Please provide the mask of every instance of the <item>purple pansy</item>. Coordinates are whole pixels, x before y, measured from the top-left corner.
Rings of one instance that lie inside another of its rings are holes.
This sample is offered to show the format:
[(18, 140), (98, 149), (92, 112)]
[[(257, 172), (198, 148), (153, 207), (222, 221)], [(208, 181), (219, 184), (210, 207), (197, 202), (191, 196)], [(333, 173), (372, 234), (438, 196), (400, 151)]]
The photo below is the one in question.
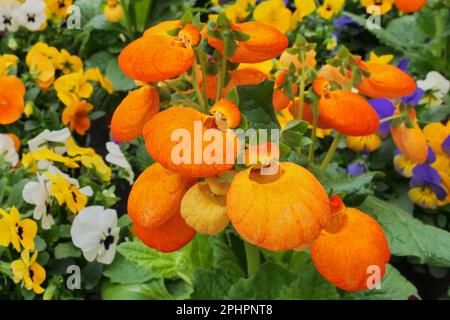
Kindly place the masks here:
[(347, 16), (344, 15), (338, 18), (333, 21), (333, 26), (337, 27), (338, 28), (343, 28), (349, 25), (356, 24), (357, 24), (354, 20)]
[(410, 187), (427, 187), (431, 188), (438, 198), (439, 200), (443, 200), (447, 197), (447, 193), (445, 189), (441, 186), (442, 179), (438, 172), (432, 167), (426, 164), (421, 164), (416, 166), (413, 170), (413, 176), (410, 181)]
[(446, 155), (450, 156), (450, 134), (444, 141), (441, 146), (442, 150), (446, 153)]
[(436, 160), (436, 155), (432, 148), (429, 145), (428, 149), (427, 162), (427, 163), (431, 164), (435, 162)]
[(417, 87), (417, 88), (413, 94), (403, 97), (402, 100), (403, 104), (408, 105), (410, 102), (413, 106), (417, 106), (424, 95), (424, 91), (421, 89)]
[(398, 68), (403, 71), (407, 73), (409, 73), (409, 69), (408, 68), (409, 64), (409, 60), (406, 58), (402, 58), (397, 65)]
[[(395, 107), (394, 105), (390, 100), (386, 99), (374, 99), (369, 101), (370, 105), (374, 108), (378, 115), (380, 119), (381, 120), (385, 118), (389, 117), (393, 115), (395, 111)], [(391, 121), (381, 123), (378, 129), (378, 133), (382, 138), (386, 138), (389, 134)]]
[(357, 176), (364, 174), (366, 171), (364, 164), (365, 163), (358, 162), (354, 162), (356, 163), (352, 163), (347, 166), (347, 170), (350, 176), (354, 177)]

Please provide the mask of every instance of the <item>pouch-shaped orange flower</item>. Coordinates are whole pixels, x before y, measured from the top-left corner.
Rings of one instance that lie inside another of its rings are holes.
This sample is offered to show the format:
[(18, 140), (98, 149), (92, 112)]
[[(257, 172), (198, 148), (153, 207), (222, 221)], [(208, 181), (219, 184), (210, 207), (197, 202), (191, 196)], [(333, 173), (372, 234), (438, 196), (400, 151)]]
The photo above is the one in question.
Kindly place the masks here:
[(146, 169), (136, 180), (129, 195), (128, 202), (128, 213), (131, 220), (135, 223), (146, 228), (155, 227), (159, 226), (169, 220), (173, 215), (179, 211), (181, 202), (185, 193), (192, 183), (191, 179), (186, 178), (179, 175), (166, 169), (157, 162)]
[[(233, 25), (232, 29), (240, 31), (251, 36), (250, 40), (239, 42), (236, 50), (230, 61), (234, 63), (259, 63), (279, 56), (288, 46), (288, 40), (285, 35), (275, 28), (260, 22), (252, 21)], [(223, 53), (223, 40), (220, 40), (208, 37), (208, 43), (213, 47)]]
[(161, 252), (167, 253), (176, 251), (180, 249), (190, 242), (196, 234), (195, 230), (188, 226), (178, 211), (166, 222), (158, 227), (150, 228), (146, 228), (139, 224), (134, 224), (134, 231), (137, 237), (146, 245)]
[(280, 163), (280, 169), (277, 175), (262, 175), (258, 169), (250, 168), (240, 172), (234, 177), (227, 195), (227, 208), (228, 216), (237, 232), (248, 242), (273, 251), (278, 251), (294, 249), (309, 243), (318, 237), (321, 231), (328, 223), (331, 215), (328, 196), (321, 184), (309, 171), (293, 163)]
[(415, 120), (415, 113), (414, 111), (410, 117), (414, 118), (413, 123), (413, 128), (407, 128), (405, 124), (401, 124), (398, 128), (391, 127), (391, 133), (395, 144), (402, 154), (408, 159), (413, 162), (418, 164), (422, 164), (426, 161), (428, 154), (428, 145), (424, 134), (419, 126)]
[(19, 119), (24, 110), (25, 104), (24, 102), (25, 88), (23, 84), (20, 79), (14, 76), (6, 76), (0, 79), (0, 124), (5, 125), (13, 123)]
[[(274, 110), (278, 112), (286, 108), (291, 104), (291, 100), (287, 94), (286, 94), (284, 89), (276, 89), (285, 82), (285, 77), (289, 70), (285, 70), (283, 71), (277, 75), (274, 86), (275, 86), (273, 96), (273, 102)], [(295, 83), (292, 86), (292, 95), (296, 95), (298, 91), (298, 87)]]
[[(390, 258), (390, 250), (385, 234), (378, 222), (370, 216), (357, 209), (351, 208), (345, 208), (342, 203), (342, 206), (338, 212), (335, 212), (330, 224), (310, 246), (310, 253), (316, 267), (322, 276), (339, 288), (349, 291), (366, 290), (377, 284), (377, 274), (380, 281), (385, 272), (385, 267)], [(331, 203), (336, 202), (334, 197)]]
[(359, 65), (370, 73), (369, 77), (364, 78), (357, 88), (361, 93), (372, 98), (400, 98), (412, 94), (416, 89), (416, 83), (413, 78), (395, 66), (386, 64), (372, 63), (367, 63), (358, 59), (357, 61)]
[(157, 89), (152, 86), (144, 86), (129, 93), (125, 99), (121, 103), (114, 112), (111, 123), (111, 129), (113, 138), (120, 142), (127, 142), (137, 138), (141, 135), (145, 123), (159, 111), (159, 94)]
[(428, 0), (396, 0), (395, 3), (397, 9), (406, 13), (413, 13), (418, 11), (427, 4)]
[[(258, 84), (267, 79), (268, 78), (266, 74), (255, 68), (249, 67), (235, 70), (230, 73), (230, 79), (227, 85), (223, 90), (222, 98), (225, 97), (229, 90), (238, 86), (247, 85)], [(207, 91), (207, 95), (209, 99), (215, 100), (217, 94), (218, 76), (207, 76), (206, 79)], [(203, 88), (203, 83), (201, 83), (201, 88)]]
[(320, 98), (318, 105), (319, 109), (320, 120), (327, 126), (349, 136), (365, 136), (376, 132), (379, 126), (379, 118), (376, 112), (366, 100), (357, 94), (349, 91), (339, 90), (335, 90), (328, 93)]
[(143, 133), (147, 150), (152, 158), (157, 161), (166, 168), (187, 177), (207, 177), (215, 175), (232, 168), (234, 164), (239, 146), (236, 135), (231, 132), (222, 132), (218, 128), (214, 118), (201, 113), (191, 108), (179, 107), (173, 107), (155, 115), (153, 118), (148, 121), (144, 128)]

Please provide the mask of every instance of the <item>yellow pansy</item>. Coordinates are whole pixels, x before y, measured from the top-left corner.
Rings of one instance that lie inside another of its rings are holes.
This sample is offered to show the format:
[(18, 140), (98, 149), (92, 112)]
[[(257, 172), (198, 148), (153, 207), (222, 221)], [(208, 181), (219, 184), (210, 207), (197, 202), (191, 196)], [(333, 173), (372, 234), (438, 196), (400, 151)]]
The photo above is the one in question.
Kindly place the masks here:
[(378, 149), (381, 145), (381, 141), (380, 137), (376, 134), (370, 134), (372, 135), (364, 136), (351, 136), (347, 137), (347, 144), (348, 148), (356, 152), (372, 152)]
[(76, 162), (80, 160), (78, 156), (78, 158), (71, 158), (60, 155), (49, 149), (46, 147), (38, 150), (24, 155), (22, 159), (22, 163), (25, 167), (30, 168), (34, 168), (36, 161), (46, 160), (48, 161), (61, 163), (68, 168), (79, 168), (79, 164)]
[(61, 20), (66, 18), (69, 14), (68, 9), (72, 6), (73, 2), (73, 0), (45, 0), (46, 4), (46, 11), (47, 17), (51, 17), (53, 21), (57, 23), (61, 22)]
[(432, 149), (436, 154), (446, 156), (446, 154), (442, 148), (444, 142), (450, 134), (450, 121), (445, 125), (439, 122), (434, 122), (436, 123), (431, 123), (424, 127), (423, 132), (427, 141)]
[(439, 204), (439, 200), (436, 194), (432, 189), (431, 187), (425, 186), (423, 187), (415, 187), (410, 189), (408, 193), (410, 199), (413, 203), (425, 208), (433, 209), (437, 208)]
[(290, 23), (290, 27), (291, 29), (295, 29), (298, 25), (304, 18), (305, 17), (309, 15), (315, 11), (317, 7), (315, 1), (313, 0), (295, 0), (295, 5), (296, 9), (294, 13), (292, 15)]
[(11, 243), (17, 252), (21, 252), (21, 244), (24, 249), (34, 249), (35, 245), (34, 241), (37, 231), (37, 225), (35, 221), (31, 219), (25, 219), (21, 220), (20, 215), (18, 211), (14, 206), (10, 210), (9, 215), (5, 210), (0, 209), (0, 245), (6, 247)]
[(239, 69), (243, 69), (251, 67), (251, 68), (255, 68), (269, 76), (270, 76), (272, 69), (273, 71), (274, 65), (274, 61), (272, 60), (268, 60), (263, 62), (253, 64), (249, 64), (243, 63), (239, 64), (238, 70)]
[(234, 23), (243, 21), (244, 20), (248, 17), (250, 13), (248, 9), (249, 6), (254, 6), (256, 2), (256, 0), (238, 0), (233, 4), (229, 5), (225, 7), (224, 12), (229, 20)]
[(59, 51), (54, 47), (52, 47), (43, 42), (37, 42), (30, 50), (27, 54), (26, 58), (26, 62), (29, 66), (31, 62), (31, 60), (36, 56), (40, 56), (38, 55), (44, 56), (51, 60), (51, 61), (56, 69), (58, 63)]
[[(316, 131), (316, 135), (317, 137), (322, 139), (323, 138), (327, 136), (331, 135), (333, 130), (331, 129), (325, 129), (317, 128)], [(312, 128), (311, 124), (309, 127), (310, 128)]]
[(113, 90), (113, 85), (110, 79), (102, 74), (99, 68), (91, 68), (86, 70), (85, 75), (85, 76), (88, 80), (98, 82), (104, 90), (106, 90), (109, 94), (113, 93), (114, 89)]
[(380, 12), (381, 16), (382, 15), (388, 12), (392, 9), (392, 7), (395, 2), (395, 0), (361, 0), (361, 4), (365, 7), (367, 8), (371, 6), (376, 6), (379, 8)]
[(104, 14), (105, 18), (107, 21), (115, 23), (120, 22), (124, 14), (124, 13), (123, 9), (118, 0), (107, 0), (107, 3), (104, 9)]
[(66, 204), (67, 208), (73, 213), (76, 214), (86, 206), (88, 198), (85, 194), (81, 193), (79, 187), (75, 184), (68, 181), (62, 174), (57, 172), (54, 174), (46, 171), (45, 175), (52, 183), (50, 187), (50, 194), (55, 197), (57, 201), (60, 206)]
[(84, 98), (86, 99), (90, 97), (93, 91), (93, 85), (87, 81), (89, 80), (81, 70), (77, 72), (71, 73), (60, 77), (54, 82), (54, 87), (57, 93), (58, 98), (67, 106), (71, 106), (80, 98)]
[(325, 19), (329, 19), (335, 15), (336, 15), (341, 12), (342, 9), (344, 4), (345, 0), (324, 0), (324, 1), (321, 7), (319, 7), (317, 11), (320, 16)]
[(12, 68), (17, 65), (17, 64), (19, 60), (17, 56), (9, 54), (3, 54), (5, 55), (0, 55), (0, 78), (6, 76), (11, 68)]
[(25, 288), (29, 290), (33, 290), (37, 294), (41, 294), (45, 291), (40, 285), (45, 281), (46, 277), (46, 273), (45, 269), (36, 262), (38, 254), (38, 252), (34, 252), (30, 260), (30, 254), (29, 250), (24, 250), (21, 254), (21, 259), (16, 260), (11, 263), (11, 267), (13, 275), (13, 282), (18, 283), (24, 281)]
[(284, 4), (283, 0), (268, 0), (257, 5), (254, 11), (253, 16), (255, 20), (264, 23), (273, 27), (284, 33), (286, 33), (290, 28), (290, 22), (292, 14), (290, 10)]
[(80, 71), (83, 70), (83, 63), (81, 59), (77, 56), (75, 55), (71, 55), (67, 50), (63, 49), (62, 49), (58, 56), (58, 64), (57, 68), (61, 70), (64, 74), (67, 74)]
[(371, 51), (370, 53), (369, 60), (368, 62), (373, 63), (384, 64), (388, 64), (394, 59), (394, 55), (391, 54), (378, 56), (375, 52)]
[(418, 165), (414, 162), (408, 159), (403, 155), (400, 153), (394, 156), (394, 166), (397, 172), (408, 178), (412, 177), (414, 168)]

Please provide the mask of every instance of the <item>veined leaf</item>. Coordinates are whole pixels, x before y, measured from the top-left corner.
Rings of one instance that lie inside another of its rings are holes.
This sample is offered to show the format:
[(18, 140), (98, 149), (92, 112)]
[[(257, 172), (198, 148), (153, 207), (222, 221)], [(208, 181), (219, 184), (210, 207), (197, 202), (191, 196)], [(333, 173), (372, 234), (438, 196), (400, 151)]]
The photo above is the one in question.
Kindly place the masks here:
[(172, 295), (168, 292), (163, 280), (159, 279), (142, 284), (130, 284), (126, 285), (118, 284), (112, 284), (108, 282), (103, 286), (102, 294), (102, 298), (106, 300), (169, 300), (173, 299)]

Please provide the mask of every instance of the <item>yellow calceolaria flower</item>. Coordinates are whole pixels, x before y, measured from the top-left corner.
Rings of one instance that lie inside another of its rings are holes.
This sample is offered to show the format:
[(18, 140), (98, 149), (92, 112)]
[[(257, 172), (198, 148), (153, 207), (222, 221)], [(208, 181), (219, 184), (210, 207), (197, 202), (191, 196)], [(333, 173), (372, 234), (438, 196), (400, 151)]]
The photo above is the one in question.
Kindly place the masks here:
[(51, 17), (54, 22), (57, 23), (61, 22), (64, 19), (69, 15), (69, 9), (72, 5), (73, 4), (73, 0), (45, 0), (46, 6), (46, 11), (47, 17)]
[(46, 277), (46, 273), (45, 269), (36, 262), (38, 254), (38, 252), (34, 252), (30, 259), (30, 250), (24, 250), (21, 254), (21, 259), (16, 260), (11, 263), (11, 267), (13, 276), (13, 282), (18, 283), (24, 281), (25, 288), (29, 290), (33, 290), (37, 294), (42, 294), (45, 290), (40, 285), (45, 281)]
[(34, 107), (32, 102), (27, 102), (24, 109), (24, 112), (27, 118), (29, 118), (33, 113), (33, 111)]
[(86, 78), (91, 81), (98, 82), (102, 88), (108, 92), (109, 94), (113, 93), (114, 90), (113, 85), (110, 79), (102, 74), (99, 68), (90, 68), (86, 70), (85, 75)]
[(79, 164), (76, 162), (81, 159), (78, 157), (72, 158), (63, 156), (56, 153), (45, 147), (38, 150), (34, 152), (30, 152), (24, 155), (22, 159), (22, 163), (24, 167), (29, 168), (33, 171), (33, 167), (34, 169), (37, 161), (47, 160), (47, 161), (60, 163), (69, 168), (79, 168)]
[(86, 206), (88, 199), (87, 195), (83, 194), (80, 190), (77, 184), (75, 179), (71, 179), (64, 177), (62, 173), (57, 172), (53, 174), (49, 171), (45, 173), (46, 176), (52, 183), (50, 187), (50, 193), (57, 201), (60, 206), (66, 204), (67, 208), (73, 213), (76, 214)]
[(107, 0), (107, 4), (104, 8), (104, 15), (106, 20), (110, 22), (116, 23), (121, 21), (122, 17), (124, 16), (124, 12), (122, 6), (120, 5), (118, 0)]
[(378, 56), (375, 52), (371, 51), (370, 53), (368, 62), (373, 63), (384, 64), (388, 64), (394, 59), (394, 55), (391, 54)]
[(19, 60), (17, 56), (9, 54), (3, 54), (5, 55), (0, 55), (0, 78), (6, 76), (8, 73), (10, 69), (16, 66)]
[(323, 18), (327, 20), (331, 18), (335, 15), (339, 14), (342, 10), (345, 0), (324, 0), (324, 1), (321, 7), (319, 7), (317, 11), (319, 15)]
[(372, 6), (376, 6), (379, 8), (379, 12), (381, 15), (385, 14), (391, 10), (393, 5), (395, 2), (395, 0), (361, 0), (361, 4), (366, 8), (368, 8)]
[(326, 45), (326, 49), (330, 51), (334, 50), (338, 44), (337, 38), (334, 36), (331, 37), (331, 38), (327, 40)]
[(278, 29), (280, 32), (286, 33), (290, 28), (290, 22), (292, 14), (290, 10), (284, 4), (283, 0), (269, 0), (260, 3), (256, 7), (254, 11), (253, 16), (255, 20), (266, 24)]
[(0, 245), (6, 247), (12, 244), (16, 251), (19, 252), (21, 251), (21, 244), (24, 249), (35, 249), (35, 244), (34, 239), (36, 235), (37, 231), (37, 225), (35, 221), (31, 219), (21, 219), (18, 211), (14, 206), (10, 210), (9, 215), (5, 210), (0, 209)]
[(104, 181), (111, 181), (112, 172), (111, 167), (107, 166), (102, 157), (96, 153), (94, 149), (90, 148), (85, 148), (78, 146), (75, 142), (73, 138), (68, 139), (68, 148), (67, 152), (69, 156), (75, 157), (76, 156), (80, 156), (80, 160), (83, 166), (89, 169), (92, 169), (96, 171), (102, 179)]
[(348, 148), (356, 152), (372, 152), (378, 149), (381, 145), (381, 141), (380, 137), (376, 134), (370, 134), (372, 135), (364, 136), (358, 136), (360, 137), (351, 136), (347, 137), (347, 144)]
[(77, 56), (75, 55), (71, 55), (67, 50), (63, 49), (62, 49), (58, 56), (57, 63), (57, 68), (63, 72), (65, 74), (67, 74), (77, 72), (83, 70), (83, 63), (81, 59)]
[(314, 12), (317, 8), (316, 4), (314, 0), (295, 0), (295, 5), (296, 9), (292, 15), (290, 24), (290, 28), (291, 30), (297, 28), (298, 24), (307, 16)]

